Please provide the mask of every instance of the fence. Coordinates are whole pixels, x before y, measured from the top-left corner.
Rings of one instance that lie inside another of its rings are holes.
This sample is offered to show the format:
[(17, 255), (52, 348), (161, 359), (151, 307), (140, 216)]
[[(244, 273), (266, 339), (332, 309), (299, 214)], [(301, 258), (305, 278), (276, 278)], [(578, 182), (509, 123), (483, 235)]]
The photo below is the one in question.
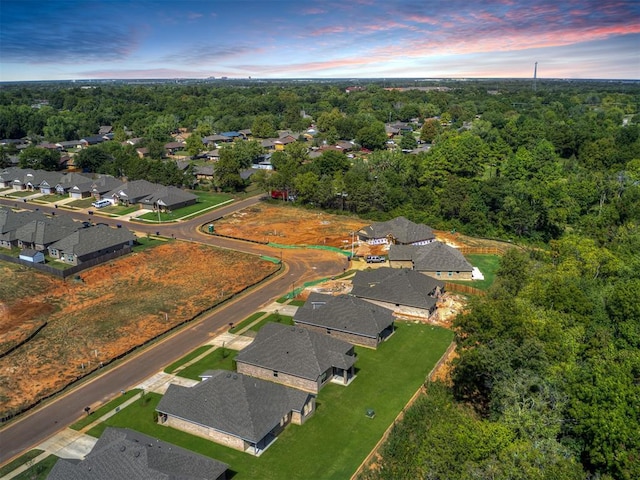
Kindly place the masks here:
[(392, 430), (398, 422), (402, 420), (407, 410), (413, 405), (420, 395), (426, 392), (426, 383), (431, 381), (434, 374), (439, 367), (448, 360), (452, 352), (456, 347), (455, 341), (452, 342), (436, 364), (429, 373), (424, 384), (418, 389), (396, 417), (390, 426), (386, 429), (381, 438), (363, 461), (358, 468), (350, 478), (350, 480), (356, 480), (363, 471), (366, 466), (370, 464), (378, 452), (383, 443), (387, 440)]
[(460, 293), (464, 293), (473, 295), (484, 296), (486, 295), (486, 291), (473, 287), (466, 285), (448, 282), (445, 282), (445, 290), (452, 291)]
[(0, 260), (24, 266), (64, 279), (79, 272), (127, 254), (131, 252), (132, 250), (130, 246), (126, 246), (119, 250), (93, 258), (89, 260), (85, 261), (78, 265), (68, 267), (63, 270), (46, 265), (27, 261), (25, 260), (0, 253)]
[(473, 254), (484, 254), (503, 255), (509, 248), (513, 248), (513, 245), (505, 245), (505, 247), (477, 247), (461, 246), (456, 249), (464, 255)]

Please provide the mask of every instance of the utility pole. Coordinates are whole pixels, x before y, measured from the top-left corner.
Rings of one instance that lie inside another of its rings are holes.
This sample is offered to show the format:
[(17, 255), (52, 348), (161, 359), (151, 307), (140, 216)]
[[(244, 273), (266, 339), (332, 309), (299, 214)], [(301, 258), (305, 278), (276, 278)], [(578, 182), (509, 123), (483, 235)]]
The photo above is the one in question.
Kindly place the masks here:
[(534, 67), (533, 86), (533, 90), (536, 91), (537, 91), (537, 68), (538, 62), (535, 62)]

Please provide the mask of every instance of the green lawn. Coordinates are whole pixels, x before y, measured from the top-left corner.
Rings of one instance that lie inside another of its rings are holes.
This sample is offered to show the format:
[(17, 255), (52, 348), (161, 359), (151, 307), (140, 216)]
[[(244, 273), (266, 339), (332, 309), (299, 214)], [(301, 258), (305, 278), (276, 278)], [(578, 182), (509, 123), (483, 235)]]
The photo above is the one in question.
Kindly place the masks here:
[(7, 196), (12, 197), (18, 197), (16, 198), (28, 197), (33, 195), (37, 193), (37, 192), (27, 190), (24, 190), (20, 191), (14, 191), (12, 192)]
[(165, 368), (164, 371), (166, 373), (172, 373), (179, 367), (192, 360), (211, 348), (213, 348), (209, 345), (205, 345), (197, 348), (191, 352)]
[(466, 285), (483, 290), (487, 290), (493, 283), (495, 279), (496, 273), (500, 263), (500, 256), (496, 255), (482, 254), (470, 254), (465, 256), (470, 263), (475, 267), (479, 268), (484, 276), (484, 280), (472, 281), (468, 281), (452, 280), (451, 283), (454, 283)]
[(164, 239), (160, 239), (154, 236), (137, 237), (137, 243), (132, 248), (132, 252), (140, 252), (147, 249), (163, 244), (171, 240)]
[(208, 370), (214, 369), (231, 370), (235, 370), (234, 363), (234, 359), (238, 352), (227, 348), (218, 348), (208, 355), (194, 364), (190, 365), (177, 373), (178, 376), (195, 380), (200, 380), (199, 375)]
[(268, 316), (262, 320), (258, 323), (252, 326), (249, 330), (257, 332), (259, 330), (268, 322), (274, 322), (281, 323), (285, 325), (294, 325), (293, 317), (288, 316), (277, 313), (273, 313)]
[(58, 457), (54, 455), (50, 455), (42, 461), (35, 464), (25, 471), (13, 478), (16, 480), (45, 480), (48, 476), (51, 470), (54, 466), (57, 461), (58, 461)]
[(80, 430), (102, 416), (123, 403), (141, 391), (140, 389), (133, 389), (117, 397), (99, 408), (90, 414), (84, 417), (70, 426), (69, 428), (79, 431)]
[(44, 195), (36, 199), (34, 199), (34, 202), (49, 203), (50, 203), (70, 198), (67, 195), (51, 194), (47, 195)]
[(75, 200), (66, 204), (68, 206), (78, 208), (88, 208), (92, 206), (92, 203), (96, 201), (94, 197), (87, 197), (89, 198), (79, 199)]
[(235, 333), (242, 329), (253, 322), (254, 321), (265, 314), (267, 312), (255, 312), (255, 313), (246, 318), (236, 325), (232, 327), (229, 331), (231, 333)]
[(140, 205), (123, 206), (125, 205), (114, 205), (112, 206), (104, 207), (100, 209), (96, 209), (96, 212), (104, 213), (113, 216), (121, 216), (129, 214), (134, 212), (140, 210)]
[(34, 449), (27, 452), (0, 468), (0, 478), (5, 476), (14, 470), (30, 461), (44, 452), (43, 450)]
[[(153, 419), (154, 410), (161, 396), (150, 393), (88, 433), (98, 437), (106, 425), (132, 428), (166, 441), (174, 443), (227, 463), (235, 474), (233, 480), (254, 479), (345, 479), (350, 477), (408, 401), (424, 381), (429, 372), (444, 352), (452, 339), (454, 333), (441, 328), (418, 324), (399, 323), (395, 334), (376, 351), (357, 347), (357, 376), (348, 387), (331, 384), (325, 386), (318, 396), (316, 413), (302, 426), (290, 425), (261, 457), (257, 458), (155, 423)], [(375, 409), (376, 416), (372, 419), (366, 416), (367, 409)]]
[[(160, 213), (160, 222), (168, 222), (177, 220), (181, 218), (199, 213), (217, 206), (233, 198), (229, 195), (198, 191), (193, 191), (198, 197), (198, 203), (184, 207), (168, 213)], [(138, 217), (137, 218), (150, 221), (158, 221), (158, 213), (154, 212), (151, 212)]]

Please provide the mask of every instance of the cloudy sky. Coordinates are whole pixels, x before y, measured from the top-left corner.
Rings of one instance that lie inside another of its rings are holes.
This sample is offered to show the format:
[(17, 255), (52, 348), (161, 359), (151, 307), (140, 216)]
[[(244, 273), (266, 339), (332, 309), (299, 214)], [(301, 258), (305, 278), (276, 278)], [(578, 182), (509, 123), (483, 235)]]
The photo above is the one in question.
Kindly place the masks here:
[(468, 77), (531, 77), (537, 61), (539, 78), (579, 78), (640, 79), (640, 0), (321, 0), (315, 1), (285, 0), (0, 0), (0, 81), (135, 78), (195, 78), (216, 77), (243, 78)]

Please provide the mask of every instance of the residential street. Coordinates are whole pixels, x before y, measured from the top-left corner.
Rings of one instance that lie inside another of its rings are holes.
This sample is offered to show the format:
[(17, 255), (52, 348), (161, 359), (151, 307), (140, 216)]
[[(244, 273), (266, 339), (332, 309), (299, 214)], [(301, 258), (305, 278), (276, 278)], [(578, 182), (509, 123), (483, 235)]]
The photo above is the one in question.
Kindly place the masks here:
[[(164, 339), (106, 368), (103, 374), (81, 383), (67, 393), (45, 403), (18, 420), (11, 423), (0, 430), (0, 465), (45, 440), (83, 416), (85, 407), (101, 405), (124, 390), (131, 388), (157, 372), (165, 366), (206, 342), (209, 338), (224, 331), (232, 323), (236, 323), (278, 298), (291, 289), (294, 283), (299, 286), (309, 280), (336, 275), (343, 272), (345, 260), (330, 252), (307, 249), (287, 249), (283, 256), (284, 268), (281, 274), (243, 295), (236, 297), (216, 310)], [(279, 258), (282, 251), (267, 246), (206, 235), (198, 231), (198, 227), (215, 219), (259, 202), (259, 197), (251, 197), (213, 211), (209, 214), (178, 223), (155, 225), (128, 223), (127, 227), (137, 232), (152, 233), (159, 231), (161, 235), (188, 241), (198, 242), (248, 253)], [(67, 214), (78, 220), (86, 220), (87, 214), (83, 212), (73, 212), (59, 210), (59, 214)], [(20, 207), (38, 209), (47, 213), (53, 212), (55, 208), (27, 203)], [(99, 221), (112, 225), (123, 223), (122, 219), (96, 217)], [(15, 200), (0, 199), (0, 205), (14, 206)]]

